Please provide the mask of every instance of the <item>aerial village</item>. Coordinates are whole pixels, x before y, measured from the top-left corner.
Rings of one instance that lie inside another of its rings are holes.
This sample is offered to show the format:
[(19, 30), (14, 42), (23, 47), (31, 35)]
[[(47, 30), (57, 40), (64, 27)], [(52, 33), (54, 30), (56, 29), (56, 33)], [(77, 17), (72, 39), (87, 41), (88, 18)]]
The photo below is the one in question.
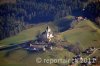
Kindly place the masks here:
[(51, 50), (52, 50), (53, 43), (51, 41), (54, 36), (52, 31), (51, 30), (49, 26), (48, 25), (46, 29), (42, 34), (38, 35), (38, 39), (34, 40), (36, 41), (31, 41), (27, 44), (23, 44), (25, 45), (23, 47), (28, 50), (33, 51), (46, 51), (47, 48)]
[[(52, 41), (53, 37), (54, 39), (56, 35), (55, 35), (49, 26), (47, 26), (46, 30), (42, 33), (38, 35), (38, 38), (36, 40), (28, 42), (28, 43), (22, 45), (22, 47), (28, 51), (40, 53), (38, 52), (45, 52), (49, 50), (52, 50), (53, 52), (53, 48), (56, 48), (54, 47), (61, 49), (67, 49), (67, 51), (69, 47), (70, 49), (70, 47), (62, 45), (63, 42), (69, 43), (63, 40), (56, 40), (61, 43), (59, 45), (55, 42)], [(89, 56), (90, 56), (95, 52), (98, 50), (100, 50), (100, 49), (98, 49), (92, 46), (92, 47), (87, 48), (87, 49), (80, 53), (76, 53), (76, 56), (73, 57), (71, 62), (68, 64), (71, 65), (77, 64), (77, 62), (83, 61), (83, 57), (81, 55), (83, 54)], [(97, 62), (98, 60), (98, 58), (94, 56), (95, 57), (91, 57), (91, 59), (86, 62), (81, 62), (81, 65), (84, 66), (95, 64), (99, 63)], [(77, 17), (76, 20), (77, 18), (77, 22), (79, 22), (83, 20), (87, 20), (82, 17)]]
[[(55, 38), (56, 35), (55, 35), (49, 26), (47, 26), (46, 30), (42, 33), (38, 35), (36, 40), (32, 41), (31, 41), (24, 47), (28, 50), (39, 51), (39, 50), (42, 51), (40, 50), (46, 51), (46, 48), (48, 48), (52, 50), (54, 44), (55, 45), (57, 43), (52, 42), (52, 39)], [(83, 20), (87, 20), (86, 19), (80, 16), (78, 17), (77, 17), (74, 19), (78, 21), (76, 22), (79, 22)], [(57, 40), (60, 42), (64, 42), (64, 40)], [(24, 43), (24, 45), (25, 45), (25, 44)]]
[[(54, 47), (55, 48), (61, 49), (59, 50), (65, 49), (71, 52), (73, 52), (72, 48), (73, 49), (71, 46), (67, 46), (62, 43), (64, 43), (71, 44), (67, 41), (57, 39), (56, 35), (57, 37), (57, 34), (54, 34), (54, 33), (50, 27), (51, 26), (47, 26), (45, 29), (45, 31), (44, 31), (40, 34), (38, 35), (36, 40), (33, 40), (26, 42), (16, 45), (12, 46), (13, 47), (18, 46), (16, 47), (21, 47), (21, 48), (26, 50), (26, 51), (34, 53), (35, 51), (35, 53), (46, 52), (50, 50), (51, 51), (53, 51)], [(70, 66), (73, 65), (77, 64), (77, 62), (79, 62), (83, 60), (82, 54), (87, 56), (91, 56), (93, 54), (98, 50), (100, 50), (100, 49), (96, 48), (92, 46), (90, 47), (89, 47), (83, 51), (82, 52), (78, 52), (78, 50), (76, 54), (74, 57), (73, 56), (71, 62), (69, 64)], [(100, 59), (100, 58), (98, 58), (95, 56), (94, 56), (90, 58), (92, 59), (90, 60), (89, 60), (86, 62), (81, 62), (81, 66), (86, 66), (94, 64), (94, 65), (100, 63), (96, 61), (100, 61), (100, 60), (97, 59)], [(87, 19), (80, 16), (78, 17), (76, 17), (74, 21), (81, 22), (82, 21)], [(4, 50), (6, 48), (2, 48), (1, 46), (0, 50)], [(53, 42), (54, 38), (56, 38), (55, 42), (54, 40)], [(10, 48), (12, 47), (7, 47)], [(66, 55), (65, 58), (66, 60)]]

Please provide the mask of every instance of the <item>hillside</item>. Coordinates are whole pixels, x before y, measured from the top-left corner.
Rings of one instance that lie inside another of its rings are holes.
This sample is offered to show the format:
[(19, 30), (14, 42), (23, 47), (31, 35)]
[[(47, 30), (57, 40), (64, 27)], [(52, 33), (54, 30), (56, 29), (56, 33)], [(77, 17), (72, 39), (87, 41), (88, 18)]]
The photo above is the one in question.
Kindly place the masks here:
[(37, 35), (37, 34), (41, 33), (45, 30), (48, 25), (49, 25), (54, 32), (65, 31), (69, 29), (70, 27), (70, 25), (72, 21), (73, 16), (68, 16), (63, 18), (62, 18), (54, 22), (42, 23), (37, 24), (33, 24), (34, 26), (33, 27), (23, 31), (16, 35), (5, 39), (0, 41), (0, 45), (4, 45), (13, 44), (20, 43), (30, 40), (35, 40)]
[[(35, 53), (29, 53), (23, 49), (16, 49), (4, 51), (0, 51), (0, 64), (3, 66), (12, 66), (10, 65), (22, 66), (26, 65), (27, 66), (35, 65), (40, 66), (57, 66), (61, 64), (45, 64), (43, 63), (37, 64), (35, 60), (38, 57), (45, 58), (49, 59), (47, 58), (55, 58), (55, 53), (56, 55), (56, 57), (59, 58), (64, 58), (66, 56), (69, 58), (73, 58), (71, 57), (75, 56), (75, 54), (64, 49), (63, 50), (59, 48), (57, 49), (58, 48), (54, 48), (53, 51), (48, 51), (43, 53), (39, 53), (33, 54)], [(85, 21), (81, 21), (75, 24), (74, 27), (74, 28), (67, 30), (64, 31), (57, 34), (56, 33), (57, 37), (55, 38), (60, 38), (64, 40), (64, 41), (68, 41), (71, 45), (80, 45), (78, 46), (82, 49), (80, 50), (84, 50), (89, 47), (93, 46), (97, 48), (100, 48), (100, 30), (95, 24), (88, 20), (83, 20)], [(45, 23), (39, 24), (37, 25), (32, 28), (25, 30), (21, 32), (17, 35), (13, 37), (7, 38), (3, 40), (0, 41), (0, 45), (7, 45), (11, 43), (20, 43), (30, 40), (34, 40), (39, 32), (40, 32), (44, 31), (46, 26), (48, 25), (52, 25), (51, 26), (56, 28), (52, 28), (55, 30), (53, 31), (58, 30), (56, 29), (60, 27), (59, 26), (52, 24), (52, 22), (48, 23), (47, 24)], [(99, 56), (99, 53), (97, 53), (96, 56)], [(42, 28), (42, 29), (39, 28), (43, 27)], [(67, 45), (67, 43), (64, 44)], [(4, 64), (5, 63), (7, 64)]]
[[(100, 0), (0, 0), (0, 66), (70, 66), (91, 66), (92, 62), (89, 62), (89, 60), (96, 60), (96, 65), (98, 62), (98, 66), (100, 66)], [(61, 59), (65, 60), (63, 61), (65, 63), (56, 62), (57, 60)], [(82, 60), (84, 63), (77, 63), (77, 60), (80, 61)], [(47, 61), (45, 62), (43, 61), (47, 59)], [(53, 60), (56, 63), (52, 63)], [(39, 61), (40, 61), (40, 63), (36, 62)], [(65, 61), (66, 59), (68, 62)], [(37, 59), (40, 58), (42, 59)], [(87, 61), (86, 63), (84, 62)]]
[(100, 22), (99, 18), (100, 14), (99, 15), (100, 7), (99, 9), (100, 5), (98, 4), (100, 4), (99, 0), (69, 0), (71, 1), (67, 0), (27, 0), (29, 1), (25, 0), (0, 0), (0, 40), (1, 40), (8, 37), (16, 35), (20, 32), (28, 28), (29, 26), (30, 28), (30, 24), (34, 24), (47, 22), (57, 20), (63, 17), (70, 15), (76, 16), (80, 16), (87, 17), (89, 19), (90, 19), (98, 25), (100, 24)]
[(100, 29), (90, 21), (89, 20), (85, 20), (80, 22), (73, 27), (75, 28), (61, 33), (61, 35), (63, 38), (63, 39), (68, 41), (72, 43), (72, 44), (75, 43), (73, 44), (78, 43), (82, 46), (80, 47), (84, 47), (82, 48), (84, 49), (90, 46), (100, 47)]
[(46, 28), (49, 24), (54, 30), (53, 30), (54, 32), (56, 28), (57, 30), (56, 26), (55, 26), (51, 23), (46, 23), (48, 24), (44, 23), (42, 23), (40, 24), (34, 25), (32, 28), (25, 30), (19, 33), (18, 35), (11, 37), (5, 39), (0, 41), (0, 45), (4, 45), (13, 44), (20, 43), (30, 40), (35, 40), (37, 35), (38, 34), (43, 32), (43, 30), (44, 32)]

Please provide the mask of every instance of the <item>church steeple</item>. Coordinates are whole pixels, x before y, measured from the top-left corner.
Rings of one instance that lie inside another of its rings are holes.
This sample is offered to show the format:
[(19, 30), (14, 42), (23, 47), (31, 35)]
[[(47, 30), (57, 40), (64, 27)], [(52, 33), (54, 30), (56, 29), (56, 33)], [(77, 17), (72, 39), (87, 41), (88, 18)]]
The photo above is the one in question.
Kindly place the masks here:
[(50, 27), (48, 25), (45, 31), (46, 32), (44, 32), (38, 37), (42, 40), (45, 41), (49, 41), (49, 43), (54, 36), (53, 37), (53, 33)]
[(47, 32), (51, 32), (51, 30), (49, 26), (47, 26), (46, 31)]
[(46, 38), (50, 41), (52, 40), (50, 39), (54, 37), (52, 33), (51, 29), (48, 25), (46, 31)]

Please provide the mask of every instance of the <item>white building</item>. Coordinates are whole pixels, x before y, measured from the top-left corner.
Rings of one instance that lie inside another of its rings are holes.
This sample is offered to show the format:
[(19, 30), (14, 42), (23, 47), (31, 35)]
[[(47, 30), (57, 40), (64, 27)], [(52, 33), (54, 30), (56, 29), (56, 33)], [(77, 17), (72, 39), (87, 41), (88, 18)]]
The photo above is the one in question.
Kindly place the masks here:
[(46, 32), (44, 32), (38, 37), (42, 39), (40, 40), (47, 41), (51, 41), (51, 40), (54, 36), (53, 37), (53, 32), (52, 32), (50, 27), (48, 25), (45, 31)]

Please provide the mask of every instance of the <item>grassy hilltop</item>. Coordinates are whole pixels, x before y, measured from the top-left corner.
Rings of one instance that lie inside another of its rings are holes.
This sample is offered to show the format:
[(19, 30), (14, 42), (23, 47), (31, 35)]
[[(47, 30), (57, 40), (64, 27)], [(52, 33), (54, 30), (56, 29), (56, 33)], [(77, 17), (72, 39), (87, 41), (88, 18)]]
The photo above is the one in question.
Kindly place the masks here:
[[(49, 59), (47, 58), (65, 58), (63, 57), (67, 56), (67, 58), (72, 58), (75, 54), (64, 49), (61, 50), (60, 48), (54, 48), (53, 51), (49, 51), (42, 53), (35, 53), (37, 54), (31, 53), (31, 54), (26, 51), (22, 49), (8, 50), (9, 51), (4, 50), (6, 51), (0, 51), (0, 64), (3, 66), (14, 66), (12, 65), (16, 66), (14, 65), (19, 66), (33, 66), (31, 65), (35, 66), (33, 65), (37, 66), (35, 65), (40, 66), (57, 66), (61, 64), (45, 64), (43, 63), (37, 64), (35, 60), (38, 57), (45, 58)], [(75, 25), (74, 23), (73, 28), (71, 28), (68, 30), (62, 31), (64, 32), (57, 33), (57, 38), (63, 39), (64, 41), (68, 41), (69, 43), (73, 45), (78, 43), (82, 50), (83, 50), (89, 47), (93, 46), (97, 48), (100, 48), (100, 30), (95, 24), (88, 20), (83, 20), (85, 21), (75, 22)], [(44, 23), (38, 24), (31, 28), (23, 31), (18, 34), (18, 35), (8, 38), (5, 39), (0, 41), (0, 46), (7, 45), (12, 44), (10, 43), (15, 43), (15, 44), (24, 42), (30, 40), (35, 40), (37, 35), (38, 34), (44, 31), (48, 24), (49, 25), (53, 27), (50, 27), (54, 30), (52, 31), (57, 31), (59, 28), (58, 24), (52, 23), (54, 22), (50, 22), (48, 23)], [(98, 51), (95, 55), (100, 57), (100, 53)], [(69, 18), (63, 18), (66, 20)], [(68, 44), (66, 43), (65, 43), (66, 45)], [(60, 23), (62, 22), (57, 22)], [(66, 24), (65, 22), (64, 24)]]

